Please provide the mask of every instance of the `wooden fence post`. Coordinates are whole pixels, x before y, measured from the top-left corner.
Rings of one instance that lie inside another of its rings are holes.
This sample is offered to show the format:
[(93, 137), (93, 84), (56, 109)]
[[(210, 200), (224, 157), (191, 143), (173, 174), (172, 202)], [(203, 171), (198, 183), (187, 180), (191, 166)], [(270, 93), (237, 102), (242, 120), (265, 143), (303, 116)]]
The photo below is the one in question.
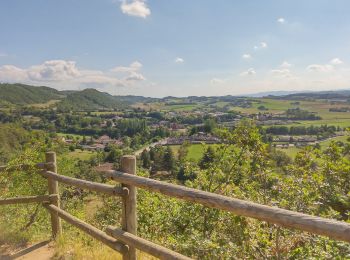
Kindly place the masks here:
[[(122, 184), (122, 187), (126, 187), (129, 191), (129, 195), (123, 197), (122, 218), (122, 229), (134, 235), (137, 235), (137, 221), (136, 202), (137, 204), (136, 197), (137, 192), (135, 186), (128, 185)], [(121, 162), (121, 170), (126, 173), (136, 175), (136, 157), (128, 155), (122, 157)], [(136, 260), (136, 248), (129, 245), (129, 252), (127, 255), (123, 255), (123, 260)]]
[[(60, 206), (60, 200), (59, 195), (58, 182), (52, 178), (48, 177), (48, 185), (49, 193), (50, 195), (54, 194), (58, 195), (51, 201), (51, 205), (52, 204), (59, 208)], [(51, 219), (52, 235), (54, 239), (59, 235), (62, 233), (61, 221), (57, 213), (55, 212), (51, 212)], [(55, 152), (48, 152), (45, 154), (46, 158), (46, 163), (48, 163), (46, 170), (56, 173), (57, 173), (57, 169), (56, 154)]]

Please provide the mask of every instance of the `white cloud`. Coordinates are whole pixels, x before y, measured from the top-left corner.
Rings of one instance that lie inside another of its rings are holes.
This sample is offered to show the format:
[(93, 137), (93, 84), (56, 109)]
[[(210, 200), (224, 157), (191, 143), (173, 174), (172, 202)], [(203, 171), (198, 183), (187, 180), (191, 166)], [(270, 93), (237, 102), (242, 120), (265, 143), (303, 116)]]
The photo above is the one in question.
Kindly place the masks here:
[(79, 69), (76, 65), (76, 61), (54, 60), (49, 60), (41, 64), (28, 67), (29, 68), (21, 68), (11, 65), (6, 65), (0, 66), (0, 82), (19, 82), (21, 83), (45, 85), (62, 88), (60, 87), (65, 86), (70, 89), (77, 89), (79, 86), (88, 87), (102, 88), (126, 86), (131, 86), (140, 81), (145, 81), (146, 79), (140, 72), (142, 65), (140, 62), (136, 61), (132, 63), (127, 67), (117, 67), (108, 71), (90, 70)]
[(184, 59), (180, 57), (176, 57), (174, 61), (176, 63), (184, 63)]
[(254, 48), (255, 50), (264, 49), (268, 47), (268, 44), (265, 42), (259, 42), (261, 43), (257, 46), (254, 46)]
[(242, 76), (252, 76), (256, 74), (256, 72), (254, 68), (249, 68), (249, 69), (245, 71), (240, 74)]
[(339, 65), (345, 63), (343, 61), (338, 58), (335, 58), (331, 60), (330, 63), (334, 65)]
[(307, 71), (314, 72), (329, 72), (333, 70), (335, 68), (331, 65), (327, 64), (324, 65), (320, 64), (312, 64), (306, 67)]
[(0, 82), (22, 82), (28, 79), (26, 70), (24, 70), (15, 66), (11, 65), (4, 65), (0, 67)]
[(0, 57), (7, 57), (9, 55), (6, 53), (0, 52)]
[(308, 66), (307, 66), (306, 70), (308, 71), (315, 72), (329, 72), (337, 70), (338, 65), (340, 65), (344, 63), (341, 59), (337, 58), (332, 58), (334, 59), (330, 60), (328, 64), (312, 64)]
[(131, 72), (140, 70), (143, 66), (139, 61), (135, 61), (128, 66), (119, 66), (111, 69), (112, 72)]
[(293, 65), (291, 64), (286, 61), (285, 61), (279, 66), (282, 68), (289, 68)]
[(242, 57), (243, 59), (247, 59), (247, 60), (252, 58), (253, 57), (249, 54), (243, 54)]
[(221, 84), (225, 82), (225, 80), (218, 78), (213, 78), (210, 80), (210, 84), (214, 85)]
[(132, 72), (124, 79), (127, 81), (142, 81), (146, 80), (144, 76), (141, 74), (136, 72)]
[(291, 71), (288, 69), (276, 69), (269, 71), (276, 76), (284, 77), (288, 78), (286, 77), (292, 77)]
[(277, 19), (277, 22), (281, 24), (287, 23), (286, 22), (285, 18), (281, 17)]
[(28, 76), (31, 80), (38, 81), (50, 81), (65, 80), (74, 78), (80, 75), (78, 70), (74, 61), (56, 60), (49, 60), (51, 61), (46, 61), (42, 64), (30, 67), (27, 71)]
[(261, 42), (260, 45), (262, 48), (267, 48), (267, 43), (265, 42)]
[(133, 0), (130, 2), (126, 0), (122, 0), (120, 7), (123, 13), (129, 15), (138, 17), (145, 18), (151, 14), (151, 11), (147, 5), (145, 0)]

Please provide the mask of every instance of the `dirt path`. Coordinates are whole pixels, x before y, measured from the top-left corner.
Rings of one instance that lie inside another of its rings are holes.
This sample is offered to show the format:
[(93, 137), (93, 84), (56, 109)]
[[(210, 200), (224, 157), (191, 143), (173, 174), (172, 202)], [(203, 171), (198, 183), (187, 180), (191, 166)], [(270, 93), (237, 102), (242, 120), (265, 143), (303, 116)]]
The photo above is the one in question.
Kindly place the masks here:
[(164, 139), (163, 139), (159, 141), (146, 146), (134, 152), (135, 157), (136, 156), (139, 156), (145, 149), (149, 151), (149, 150), (151, 147), (155, 147), (157, 145), (164, 145), (166, 142), (167, 138), (166, 138)]
[(53, 244), (48, 241), (44, 241), (30, 246), (26, 248), (22, 249), (19, 250), (6, 255), (0, 255), (0, 259), (3, 260), (10, 260), (14, 259), (19, 260), (47, 260), (51, 259), (54, 255), (55, 250), (54, 249)]

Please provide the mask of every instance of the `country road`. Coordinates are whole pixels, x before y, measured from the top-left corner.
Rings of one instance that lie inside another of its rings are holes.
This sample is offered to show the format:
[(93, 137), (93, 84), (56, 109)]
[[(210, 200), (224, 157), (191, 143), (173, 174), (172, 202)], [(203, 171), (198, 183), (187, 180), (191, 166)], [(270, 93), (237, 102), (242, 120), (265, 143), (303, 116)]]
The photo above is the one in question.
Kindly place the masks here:
[(149, 144), (149, 145), (142, 148), (134, 152), (135, 157), (136, 156), (139, 156), (145, 149), (148, 150), (152, 147), (155, 147), (157, 145), (162, 145), (166, 144), (167, 138), (161, 140), (160, 141)]

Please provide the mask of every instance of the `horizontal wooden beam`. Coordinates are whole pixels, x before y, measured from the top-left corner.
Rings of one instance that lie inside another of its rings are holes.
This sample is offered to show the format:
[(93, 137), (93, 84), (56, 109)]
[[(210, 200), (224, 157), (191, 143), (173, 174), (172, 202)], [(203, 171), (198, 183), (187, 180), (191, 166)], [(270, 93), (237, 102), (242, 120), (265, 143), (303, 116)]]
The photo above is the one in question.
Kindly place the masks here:
[(312, 233), (329, 237), (333, 239), (350, 242), (350, 224), (343, 222), (333, 220), (309, 215), (297, 212), (259, 204), (247, 201), (228, 197), (178, 185), (168, 183), (116, 171), (110, 170), (105, 173), (114, 180), (124, 184), (133, 185), (137, 187), (156, 192), (173, 197), (201, 204), (208, 207), (229, 211), (239, 215), (253, 218), (271, 223), (288, 228), (293, 228)]
[(63, 183), (84, 189), (86, 189), (92, 191), (99, 192), (111, 195), (119, 196), (123, 196), (128, 195), (128, 189), (100, 183), (93, 182), (61, 175), (55, 173), (50, 171), (40, 171), (39, 174), (46, 178), (50, 178), (62, 183)]
[(49, 202), (57, 198), (57, 195), (39, 195), (37, 196), (18, 197), (12, 198), (7, 198), (1, 199), (0, 197), (0, 205), (18, 204), (23, 203), (40, 203)]
[(161, 246), (149, 241), (117, 228), (110, 226), (106, 229), (106, 233), (111, 236), (126, 244), (149, 254), (163, 260), (190, 260), (191, 258), (185, 256)]
[(44, 207), (50, 211), (53, 212), (57, 213), (59, 217), (63, 219), (67, 222), (83, 231), (92, 237), (100, 241), (104, 244), (117, 251), (123, 254), (127, 254), (128, 252), (128, 247), (125, 245), (119, 242), (114, 238), (108, 235), (102, 231), (91, 225), (71, 215), (65, 211), (51, 204), (43, 204)]

